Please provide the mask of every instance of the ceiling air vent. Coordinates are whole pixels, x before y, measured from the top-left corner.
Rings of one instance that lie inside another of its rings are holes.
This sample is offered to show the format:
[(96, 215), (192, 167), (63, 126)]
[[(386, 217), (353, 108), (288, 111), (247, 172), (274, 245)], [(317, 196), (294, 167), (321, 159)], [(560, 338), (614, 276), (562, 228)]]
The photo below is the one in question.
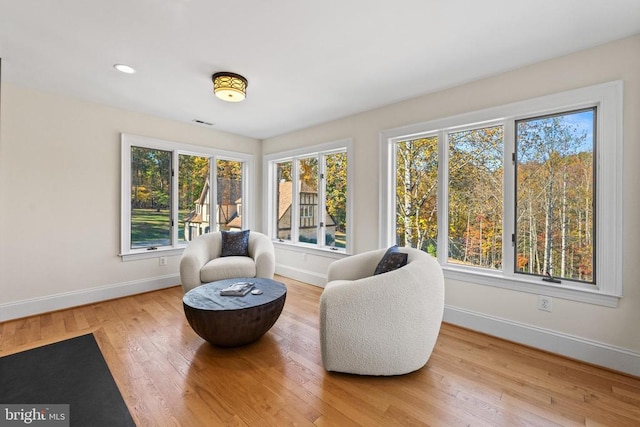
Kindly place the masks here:
[(200, 124), (206, 125), (208, 126), (212, 126), (215, 124), (210, 122), (209, 122), (198, 119), (193, 119), (193, 122)]

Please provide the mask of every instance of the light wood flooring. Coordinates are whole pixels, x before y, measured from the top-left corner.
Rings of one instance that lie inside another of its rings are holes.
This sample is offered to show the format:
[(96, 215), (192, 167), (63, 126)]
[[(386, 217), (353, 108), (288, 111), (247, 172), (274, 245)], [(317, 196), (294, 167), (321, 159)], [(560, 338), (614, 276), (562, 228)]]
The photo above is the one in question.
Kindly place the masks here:
[(321, 364), (318, 331), (318, 301), (322, 289), (279, 277), (289, 288), (283, 313), (272, 329), (256, 343), (233, 349), (216, 348), (205, 342), (192, 331), (185, 319), (181, 302), (182, 292), (178, 287), (7, 322), (0, 324), (0, 356), (88, 333), (94, 334), (134, 419), (139, 426), (280, 426), (287, 425), (310, 426), (414, 426), (423, 425), (446, 426), (471, 425), (488, 426), (551, 425), (574, 426), (640, 426), (640, 379), (623, 375), (445, 324), (429, 362), (419, 371), (400, 377), (365, 377), (325, 372)]

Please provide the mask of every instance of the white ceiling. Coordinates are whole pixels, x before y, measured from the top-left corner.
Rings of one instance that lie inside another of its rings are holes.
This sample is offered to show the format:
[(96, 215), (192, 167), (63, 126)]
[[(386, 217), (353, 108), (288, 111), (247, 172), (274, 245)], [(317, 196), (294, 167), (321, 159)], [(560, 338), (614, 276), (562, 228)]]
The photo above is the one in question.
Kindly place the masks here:
[[(198, 119), (214, 123), (216, 129), (262, 139), (389, 104), (621, 38), (640, 33), (640, 0), (240, 0), (224, 2), (217, 0), (0, 0), (0, 53), (3, 81), (186, 122)], [(243, 103), (226, 103), (213, 96), (211, 75), (219, 70), (242, 74), (249, 80), (247, 98)], [(138, 71), (132, 75), (121, 74), (112, 67), (116, 62), (130, 65)]]

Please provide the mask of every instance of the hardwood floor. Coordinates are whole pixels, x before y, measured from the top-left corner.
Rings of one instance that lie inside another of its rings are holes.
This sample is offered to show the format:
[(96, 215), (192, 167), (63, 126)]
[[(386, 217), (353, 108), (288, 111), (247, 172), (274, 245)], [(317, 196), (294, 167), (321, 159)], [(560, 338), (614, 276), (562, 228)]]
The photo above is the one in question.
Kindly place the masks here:
[(256, 426), (277, 425), (322, 426), (463, 425), (496, 426), (537, 425), (640, 426), (640, 379), (623, 375), (445, 324), (429, 363), (419, 371), (400, 377), (363, 377), (325, 372), (321, 365), (318, 332), (318, 301), (322, 289), (280, 277), (288, 285), (288, 294), (283, 313), (272, 329), (258, 342), (244, 347), (228, 349), (214, 348), (196, 335), (186, 322), (181, 302), (182, 292), (178, 287), (7, 322), (0, 324), (0, 356), (93, 332), (134, 419), (139, 426), (216, 426), (221, 425)]

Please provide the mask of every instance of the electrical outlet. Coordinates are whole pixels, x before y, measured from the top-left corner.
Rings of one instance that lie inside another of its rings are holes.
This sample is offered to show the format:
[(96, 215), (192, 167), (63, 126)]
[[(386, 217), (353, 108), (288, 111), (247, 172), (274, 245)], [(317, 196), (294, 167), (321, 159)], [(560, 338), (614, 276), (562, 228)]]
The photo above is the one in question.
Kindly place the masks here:
[(162, 266), (166, 266), (167, 264), (167, 258), (165, 257), (160, 257), (159, 260), (159, 265)]
[(539, 295), (538, 298), (538, 309), (544, 311), (552, 312), (552, 298), (547, 296), (543, 296)]

